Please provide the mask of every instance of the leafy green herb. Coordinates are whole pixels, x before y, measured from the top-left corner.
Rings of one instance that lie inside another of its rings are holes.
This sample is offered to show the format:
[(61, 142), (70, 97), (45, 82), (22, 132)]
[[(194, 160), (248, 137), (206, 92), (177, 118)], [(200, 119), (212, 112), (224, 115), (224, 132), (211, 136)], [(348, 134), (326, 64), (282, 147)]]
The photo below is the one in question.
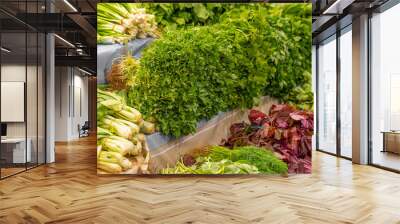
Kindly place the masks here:
[[(311, 57), (310, 53), (311, 41), (311, 17), (305, 18), (291, 14), (282, 16), (287, 7), (238, 8), (225, 13), (221, 18), (222, 23), (209, 26), (195, 27), (179, 30), (167, 30), (161, 39), (155, 41), (143, 51), (141, 65), (137, 72), (134, 85), (128, 93), (128, 101), (130, 105), (135, 105), (145, 116), (154, 118), (157, 122), (162, 133), (178, 137), (195, 132), (198, 121), (210, 118), (221, 111), (226, 111), (238, 108), (251, 108), (262, 94), (272, 96), (282, 101), (306, 107), (312, 107), (312, 95), (310, 86), (311, 78)], [(308, 7), (302, 10), (311, 9)]]
[(161, 170), (161, 174), (258, 174), (259, 172), (256, 166), (247, 164), (240, 162), (233, 162), (229, 160), (225, 159), (216, 162), (210, 161), (210, 158), (206, 157), (200, 157), (204, 161), (196, 165), (187, 166), (181, 161), (179, 161), (174, 168), (166, 168)]
[(179, 28), (189, 26), (209, 25), (213, 24), (218, 23), (221, 15), (235, 8), (249, 8), (258, 6), (263, 5), (263, 7), (268, 7), (267, 4), (251, 4), (209, 3), (143, 3), (139, 6), (146, 8), (148, 12), (149, 12), (155, 15), (157, 24), (163, 27), (174, 28)]
[[(260, 47), (264, 53), (270, 55), (269, 65), (273, 68), (273, 72), (269, 74), (264, 92), (267, 95), (277, 98), (283, 102), (295, 105), (299, 108), (308, 110), (312, 109), (313, 103), (313, 94), (311, 88), (311, 27), (311, 4), (279, 4), (269, 8), (262, 8), (264, 7), (244, 9), (236, 8), (231, 10), (223, 15), (221, 20), (237, 24), (247, 20), (256, 28), (262, 30), (264, 42), (272, 43), (273, 48), (269, 48), (265, 45)], [(284, 33), (285, 42), (283, 47), (271, 37), (281, 32)], [(265, 28), (264, 23), (267, 23), (273, 30)], [(241, 18), (238, 23), (237, 18)]]
[(272, 151), (267, 149), (252, 146), (238, 147), (231, 150), (227, 148), (219, 146), (213, 146), (208, 156), (212, 161), (219, 161), (223, 159), (227, 159), (236, 162), (240, 162), (256, 166), (261, 173), (268, 174), (285, 174), (288, 172), (288, 168), (287, 164), (280, 159), (276, 157)]
[(187, 164), (184, 156), (173, 168), (166, 168), (160, 171), (163, 174), (254, 174), (258, 173), (267, 174), (287, 174), (288, 170), (287, 164), (275, 156), (272, 152), (265, 149), (251, 146), (241, 147), (230, 149), (219, 146), (213, 146), (205, 155), (196, 157), (194, 164)]

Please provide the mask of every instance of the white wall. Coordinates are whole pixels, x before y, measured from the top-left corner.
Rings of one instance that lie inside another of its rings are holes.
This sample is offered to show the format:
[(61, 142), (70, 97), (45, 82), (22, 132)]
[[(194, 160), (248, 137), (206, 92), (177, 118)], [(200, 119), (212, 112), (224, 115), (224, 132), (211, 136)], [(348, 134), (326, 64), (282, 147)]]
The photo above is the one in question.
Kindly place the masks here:
[(55, 70), (55, 141), (68, 141), (69, 125), (68, 121), (69, 113), (68, 109), (69, 107), (69, 95), (68, 97), (70, 80), (69, 72), (69, 68), (65, 67), (56, 67)]
[(80, 75), (83, 73), (79, 73), (79, 75), (74, 74), (74, 90), (72, 98), (74, 99), (74, 108), (72, 108), (72, 118), (74, 118), (70, 121), (72, 122), (71, 126), (73, 127), (71, 131), (72, 136), (75, 138), (79, 137), (78, 126), (79, 125), (83, 125), (87, 120), (88, 122), (88, 78)]
[(79, 138), (78, 125), (83, 125), (85, 121), (88, 121), (88, 78), (81, 72), (75, 68), (67, 67), (56, 67), (56, 76), (55, 107), (55, 124), (56, 126), (55, 141), (69, 141)]

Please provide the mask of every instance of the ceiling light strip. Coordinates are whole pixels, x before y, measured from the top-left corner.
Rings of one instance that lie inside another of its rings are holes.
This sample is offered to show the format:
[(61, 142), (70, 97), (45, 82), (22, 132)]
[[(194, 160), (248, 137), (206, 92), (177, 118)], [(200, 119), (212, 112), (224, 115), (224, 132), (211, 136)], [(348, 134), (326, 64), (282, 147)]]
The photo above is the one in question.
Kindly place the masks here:
[(56, 34), (53, 35), (58, 38), (58, 39), (62, 41), (68, 45), (73, 48), (75, 48), (75, 45), (74, 45), (70, 42), (60, 36)]
[(64, 3), (70, 7), (74, 12), (78, 12), (78, 11), (68, 0), (64, 0)]
[(78, 67), (78, 71), (79, 70), (84, 73), (89, 75), (93, 75), (87, 71), (82, 69)]
[(354, 2), (354, 0), (337, 0), (332, 4), (325, 10), (324, 10), (322, 14), (324, 15), (333, 14), (342, 14), (344, 9), (346, 8)]
[(1, 46), (0, 50), (6, 52), (6, 53), (10, 53), (12, 51), (6, 48), (2, 47)]

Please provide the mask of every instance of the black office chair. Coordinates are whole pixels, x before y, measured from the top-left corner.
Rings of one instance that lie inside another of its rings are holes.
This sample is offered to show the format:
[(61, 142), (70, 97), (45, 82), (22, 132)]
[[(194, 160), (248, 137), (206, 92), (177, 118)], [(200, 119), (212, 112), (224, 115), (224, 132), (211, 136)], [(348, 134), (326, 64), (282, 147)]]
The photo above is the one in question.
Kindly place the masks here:
[(84, 125), (81, 128), (79, 124), (78, 126), (79, 136), (79, 138), (83, 137), (87, 137), (89, 134), (90, 126), (89, 121), (85, 121)]

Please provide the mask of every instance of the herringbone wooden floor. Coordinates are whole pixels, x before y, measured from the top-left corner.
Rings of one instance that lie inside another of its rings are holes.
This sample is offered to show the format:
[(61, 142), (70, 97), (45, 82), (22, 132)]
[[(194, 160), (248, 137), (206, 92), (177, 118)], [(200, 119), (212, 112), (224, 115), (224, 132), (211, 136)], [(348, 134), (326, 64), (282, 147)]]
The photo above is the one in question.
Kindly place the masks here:
[(267, 176), (257, 177), (224, 177), (220, 178), (200, 177), (181, 178), (117, 177), (96, 177), (94, 138), (88, 138), (78, 142), (57, 145), (57, 162), (51, 165), (43, 166), (19, 175), (0, 181), (0, 223), (119, 223), (166, 223), (170, 224), (189, 223), (336, 223), (366, 223), (377, 224), (400, 223), (400, 175), (384, 171), (373, 167), (353, 165), (348, 161), (320, 153), (314, 153), (314, 171), (312, 175), (300, 175), (287, 178)]

